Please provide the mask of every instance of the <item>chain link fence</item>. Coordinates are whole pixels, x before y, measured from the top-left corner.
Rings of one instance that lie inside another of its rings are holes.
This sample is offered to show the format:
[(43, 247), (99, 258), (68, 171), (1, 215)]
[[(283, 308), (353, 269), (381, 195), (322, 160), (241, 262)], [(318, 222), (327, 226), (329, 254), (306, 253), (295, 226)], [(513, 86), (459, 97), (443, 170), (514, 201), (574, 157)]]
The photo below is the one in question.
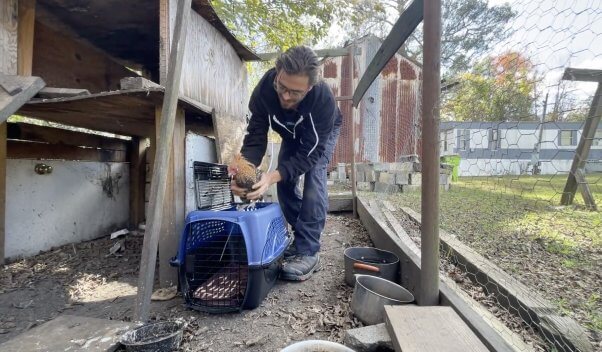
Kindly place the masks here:
[[(496, 328), (516, 350), (555, 351), (602, 351), (602, 213), (602, 96), (602, 4), (598, 1), (568, 1), (518, 0), (510, 3), (514, 15), (490, 51), (474, 59), (469, 70), (460, 72), (442, 71), (440, 142), (441, 166), (440, 174), (441, 276), (445, 282), (474, 300), (475, 309), (488, 321), (502, 321), (503, 325)], [(330, 173), (333, 190), (349, 190), (351, 138), (351, 114), (355, 114), (357, 189), (366, 197), (386, 198), (394, 216), (398, 218), (411, 239), (420, 244), (419, 217), (415, 213), (421, 210), (420, 119), (421, 65), (400, 53), (392, 61), (367, 93), (358, 109), (352, 110), (341, 102), (346, 124)], [(328, 65), (346, 66), (343, 59), (330, 59), (325, 62), (325, 78), (339, 96), (349, 95), (346, 89), (341, 95), (341, 87), (355, 83), (361, 75), (371, 49), (362, 47), (362, 54), (355, 57), (355, 72), (350, 79), (339, 69), (337, 77), (328, 76)]]

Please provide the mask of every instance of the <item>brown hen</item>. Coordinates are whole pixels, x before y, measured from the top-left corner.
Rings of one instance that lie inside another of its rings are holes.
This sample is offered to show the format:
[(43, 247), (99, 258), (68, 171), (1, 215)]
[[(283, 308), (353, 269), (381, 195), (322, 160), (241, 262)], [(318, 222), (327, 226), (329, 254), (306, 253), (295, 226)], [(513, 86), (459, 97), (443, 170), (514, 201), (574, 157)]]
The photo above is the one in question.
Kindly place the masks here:
[(239, 187), (247, 189), (248, 191), (252, 191), (252, 186), (260, 180), (262, 175), (262, 171), (257, 168), (250, 162), (244, 158), (241, 154), (237, 154), (233, 159), (230, 165), (237, 171), (233, 176), (234, 180)]

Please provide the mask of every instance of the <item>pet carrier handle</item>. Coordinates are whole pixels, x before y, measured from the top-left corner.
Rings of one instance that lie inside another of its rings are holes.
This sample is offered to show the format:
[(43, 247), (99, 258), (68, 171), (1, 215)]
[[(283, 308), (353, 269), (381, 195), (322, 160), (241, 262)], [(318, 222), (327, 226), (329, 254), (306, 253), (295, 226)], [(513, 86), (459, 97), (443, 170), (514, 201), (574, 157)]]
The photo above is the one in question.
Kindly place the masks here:
[(178, 256), (175, 256), (171, 258), (169, 262), (170, 266), (175, 267), (179, 267), (181, 266), (181, 262), (180, 261), (177, 257)]

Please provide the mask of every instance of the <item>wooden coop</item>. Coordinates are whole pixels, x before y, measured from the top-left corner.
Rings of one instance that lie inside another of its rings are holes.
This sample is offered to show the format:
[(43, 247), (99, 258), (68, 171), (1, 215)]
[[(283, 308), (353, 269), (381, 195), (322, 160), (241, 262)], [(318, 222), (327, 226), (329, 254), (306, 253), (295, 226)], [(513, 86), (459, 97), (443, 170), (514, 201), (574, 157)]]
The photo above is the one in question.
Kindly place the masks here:
[[(0, 75), (4, 90), (0, 87), (0, 108), (20, 104), (15, 114), (61, 125), (43, 126), (21, 122), (0, 122), (0, 261), (5, 261), (7, 246), (20, 236), (17, 229), (28, 228), (27, 221), (15, 225), (14, 213), (27, 218), (38, 216), (22, 202), (11, 202), (11, 193), (16, 182), (25, 194), (39, 183), (47, 190), (68, 189), (60, 194), (52, 194), (53, 203), (38, 214), (46, 228), (43, 232), (31, 227), (28, 232), (38, 251), (62, 244), (106, 235), (111, 224), (89, 226), (68, 217), (80, 207), (70, 196), (82, 198), (82, 207), (97, 197), (80, 193), (84, 184), (100, 182), (60, 176), (60, 170), (74, 166), (56, 165), (52, 172), (52, 161), (90, 162), (86, 165), (121, 163), (117, 175), (112, 168), (98, 186), (106, 193), (110, 187), (114, 199), (108, 203), (98, 203), (94, 214), (113, 208), (121, 217), (112, 225), (135, 227), (145, 220), (145, 205), (148, 201), (148, 185), (164, 93), (171, 39), (173, 35), (177, 0), (146, 0), (131, 2), (116, 0), (84, 0), (75, 2), (67, 0), (3, 0), (0, 6)], [(239, 146), (245, 123), (246, 105), (248, 99), (246, 61), (259, 59), (256, 55), (234, 38), (217, 16), (207, 0), (193, 0), (181, 81), (168, 186), (159, 249), (161, 285), (176, 283), (176, 273), (169, 265), (169, 258), (175, 254), (179, 236), (194, 191), (187, 179), (194, 157), (193, 152), (201, 148), (209, 161), (225, 161)], [(52, 226), (58, 221), (74, 224), (73, 237), (61, 226)], [(5, 88), (12, 83), (22, 85), (11, 93)], [(115, 197), (116, 185), (121, 187), (123, 198)], [(197, 144), (192, 136), (203, 136), (203, 143)], [(26, 196), (33, 201), (40, 196), (31, 192)], [(93, 223), (97, 215), (87, 214), (88, 222)], [(20, 174), (12, 172), (20, 167), (28, 168)], [(39, 77), (42, 81), (27, 80), (28, 76)], [(114, 183), (117, 176), (128, 183)], [(28, 92), (33, 98), (23, 99), (23, 94)], [(50, 242), (44, 238), (58, 238)], [(56, 199), (63, 198), (63, 204)]]

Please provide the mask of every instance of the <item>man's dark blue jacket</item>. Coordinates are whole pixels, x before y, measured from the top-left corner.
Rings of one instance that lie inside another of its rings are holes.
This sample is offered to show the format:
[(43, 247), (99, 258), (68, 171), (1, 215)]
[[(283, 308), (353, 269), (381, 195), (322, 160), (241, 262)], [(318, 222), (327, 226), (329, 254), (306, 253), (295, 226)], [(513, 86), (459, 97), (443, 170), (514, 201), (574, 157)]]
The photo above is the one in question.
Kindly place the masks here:
[(306, 95), (295, 110), (286, 110), (281, 107), (274, 85), (276, 70), (271, 68), (262, 78), (254, 90), (249, 103), (249, 108), (251, 116), (241, 152), (244, 157), (258, 167), (267, 149), (267, 132), (270, 127), (283, 138), (282, 147), (288, 150), (295, 150), (292, 156), (281, 160), (277, 168), (283, 180), (288, 182), (310, 170), (324, 156), (325, 145), (334, 129), (340, 127), (342, 120), (340, 111), (336, 105), (332, 92), (325, 82), (319, 82)]

